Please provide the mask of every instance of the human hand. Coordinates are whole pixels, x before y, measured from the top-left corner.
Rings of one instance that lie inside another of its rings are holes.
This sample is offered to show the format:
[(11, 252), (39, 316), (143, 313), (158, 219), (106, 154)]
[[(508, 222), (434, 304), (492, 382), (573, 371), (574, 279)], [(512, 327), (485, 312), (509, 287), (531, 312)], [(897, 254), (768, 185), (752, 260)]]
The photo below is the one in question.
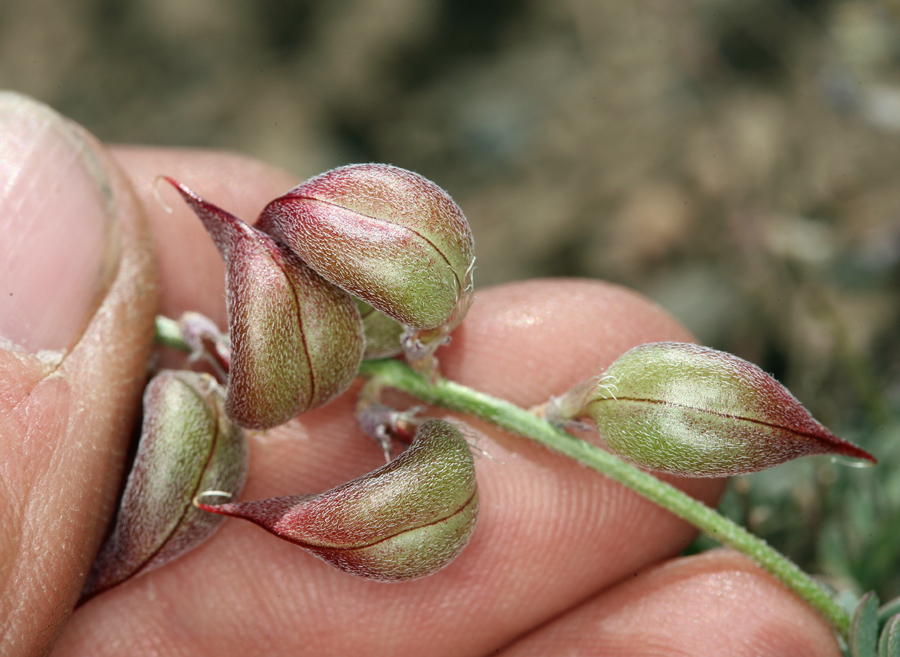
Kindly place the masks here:
[[(675, 558), (694, 535), (689, 526), (625, 489), (562, 457), (473, 420), (462, 418), (477, 433), (480, 518), (471, 543), (456, 561), (432, 577), (399, 585), (354, 579), (247, 523), (229, 522), (205, 545), (175, 562), (100, 595), (72, 614), (72, 608), (112, 513), (131, 425), (137, 416), (156, 312), (176, 317), (184, 310), (199, 310), (224, 326), (223, 265), (201, 225), (174, 195), (162, 194), (175, 213), (167, 214), (153, 192), (156, 175), (170, 175), (243, 218), (254, 217), (265, 203), (298, 182), (286, 174), (245, 158), (221, 153), (117, 148), (110, 155), (91, 138), (78, 136), (47, 112), (35, 119), (33, 106), (0, 96), (0, 134), (18, 139), (0, 155), (0, 172), (20, 172), (5, 189), (0, 297), (0, 333), (29, 352), (0, 350), (0, 655), (32, 655), (54, 651), (54, 655), (249, 655), (718, 654), (839, 655), (829, 626), (796, 597), (743, 558), (724, 550), (684, 559)], [(653, 305), (620, 288), (589, 281), (532, 281), (478, 291), (476, 302), (448, 348), (439, 353), (447, 377), (528, 408), (594, 374), (631, 346), (650, 341), (690, 339), (682, 327)], [(383, 459), (379, 445), (362, 437), (353, 417), (353, 389), (334, 403), (263, 434), (250, 435), (251, 467), (243, 499), (320, 492), (378, 467)], [(724, 483), (710, 480), (673, 480), (707, 503), (714, 503)], [(45, 364), (33, 355), (39, 348), (63, 351), (62, 362)], [(102, 201), (102, 188), (112, 189), (118, 236)], [(87, 163), (95, 158), (100, 172), (91, 175)], [(156, 275), (149, 240), (156, 243)], [(50, 297), (65, 282), (68, 293)]]

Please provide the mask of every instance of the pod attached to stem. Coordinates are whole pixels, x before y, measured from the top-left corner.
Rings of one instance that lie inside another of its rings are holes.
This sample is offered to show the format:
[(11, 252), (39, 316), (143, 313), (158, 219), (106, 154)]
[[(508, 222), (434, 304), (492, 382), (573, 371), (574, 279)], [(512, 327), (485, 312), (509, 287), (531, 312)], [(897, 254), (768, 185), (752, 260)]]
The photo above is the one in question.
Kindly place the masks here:
[(206, 504), (202, 492), (194, 503), (205, 511), (249, 520), (279, 537), (296, 544), (341, 570), (366, 578), (391, 582), (413, 579), (429, 575), (449, 564), (468, 543), (477, 520), (478, 498), (473, 459), (468, 443), (457, 428), (444, 420), (429, 420), (421, 425), (410, 448), (390, 463), (364, 476), (319, 495), (297, 495), (242, 503)]
[[(744, 474), (769, 468), (797, 457), (815, 454), (833, 454), (873, 462), (874, 458), (864, 450), (836, 436), (817, 421), (786, 388), (758, 367), (731, 354), (692, 344), (667, 342), (641, 345), (620, 356), (591, 388), (578, 390), (585, 404), (576, 416), (591, 416), (610, 451), (636, 464), (649, 469), (688, 477), (717, 477)], [(563, 405), (576, 406), (570, 400)]]

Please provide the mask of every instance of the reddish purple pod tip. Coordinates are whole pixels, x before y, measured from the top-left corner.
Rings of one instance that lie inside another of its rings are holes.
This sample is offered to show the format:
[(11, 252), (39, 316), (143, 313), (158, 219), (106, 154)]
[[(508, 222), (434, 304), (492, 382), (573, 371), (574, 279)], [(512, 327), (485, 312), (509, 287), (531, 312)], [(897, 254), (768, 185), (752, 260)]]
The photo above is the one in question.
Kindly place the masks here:
[(866, 461), (871, 465), (877, 464), (877, 460), (875, 456), (856, 445), (835, 435), (823, 427), (824, 433), (818, 436), (820, 440), (830, 443), (832, 449), (822, 452), (855, 459)]
[(241, 427), (267, 429), (286, 422), (301, 413), (329, 402), (348, 388), (357, 373), (365, 342), (361, 318), (352, 297), (314, 272), (296, 255), (275, 239), (200, 197), (182, 184), (166, 177), (166, 181), (174, 186), (204, 225), (225, 261), (227, 302), (231, 356), (226, 397), (226, 411)]

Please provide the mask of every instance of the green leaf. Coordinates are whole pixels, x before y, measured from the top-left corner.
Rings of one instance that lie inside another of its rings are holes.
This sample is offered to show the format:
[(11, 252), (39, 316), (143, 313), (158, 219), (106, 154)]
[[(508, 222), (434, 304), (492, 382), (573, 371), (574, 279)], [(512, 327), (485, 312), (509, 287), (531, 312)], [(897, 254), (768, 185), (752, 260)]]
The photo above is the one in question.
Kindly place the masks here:
[(849, 646), (852, 657), (877, 657), (876, 651), (878, 640), (878, 598), (874, 592), (869, 592), (862, 597), (855, 610), (851, 623), (849, 637)]
[(878, 620), (880, 625), (884, 625), (894, 616), (900, 613), (900, 597), (897, 597), (883, 604), (880, 608), (878, 614)]
[(900, 613), (890, 618), (884, 627), (881, 636), (878, 646), (878, 653), (879, 657), (900, 657)]

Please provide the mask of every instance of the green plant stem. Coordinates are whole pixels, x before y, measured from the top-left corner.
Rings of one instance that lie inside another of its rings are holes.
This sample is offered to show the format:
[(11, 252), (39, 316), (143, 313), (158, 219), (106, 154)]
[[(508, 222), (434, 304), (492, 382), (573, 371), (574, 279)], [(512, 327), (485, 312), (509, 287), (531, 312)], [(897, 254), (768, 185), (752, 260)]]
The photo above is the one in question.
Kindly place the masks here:
[[(819, 612), (844, 639), (848, 638), (850, 618), (812, 578), (761, 539), (678, 489), (602, 450), (559, 429), (532, 413), (515, 405), (445, 379), (429, 382), (400, 361), (392, 360), (363, 361), (360, 370), (360, 375), (414, 396), (426, 403), (476, 417), (512, 433), (528, 438), (558, 453), (573, 459), (622, 484), (690, 523), (717, 541), (746, 555), (774, 576)], [(157, 342), (184, 351), (190, 351), (175, 320), (157, 316)]]
[(401, 362), (395, 360), (363, 361), (359, 374), (382, 384), (410, 394), (431, 405), (471, 415), (508, 431), (528, 438), (554, 451), (577, 461), (624, 485), (690, 523), (714, 539), (748, 556), (820, 612), (845, 640), (848, 635), (850, 619), (825, 590), (797, 566), (762, 540), (707, 506), (674, 487), (591, 444), (561, 430), (522, 408), (445, 379), (430, 383)]
[(184, 340), (180, 324), (177, 321), (163, 316), (157, 315), (155, 325), (155, 339), (158, 344), (171, 347), (181, 351), (190, 352), (192, 347)]

